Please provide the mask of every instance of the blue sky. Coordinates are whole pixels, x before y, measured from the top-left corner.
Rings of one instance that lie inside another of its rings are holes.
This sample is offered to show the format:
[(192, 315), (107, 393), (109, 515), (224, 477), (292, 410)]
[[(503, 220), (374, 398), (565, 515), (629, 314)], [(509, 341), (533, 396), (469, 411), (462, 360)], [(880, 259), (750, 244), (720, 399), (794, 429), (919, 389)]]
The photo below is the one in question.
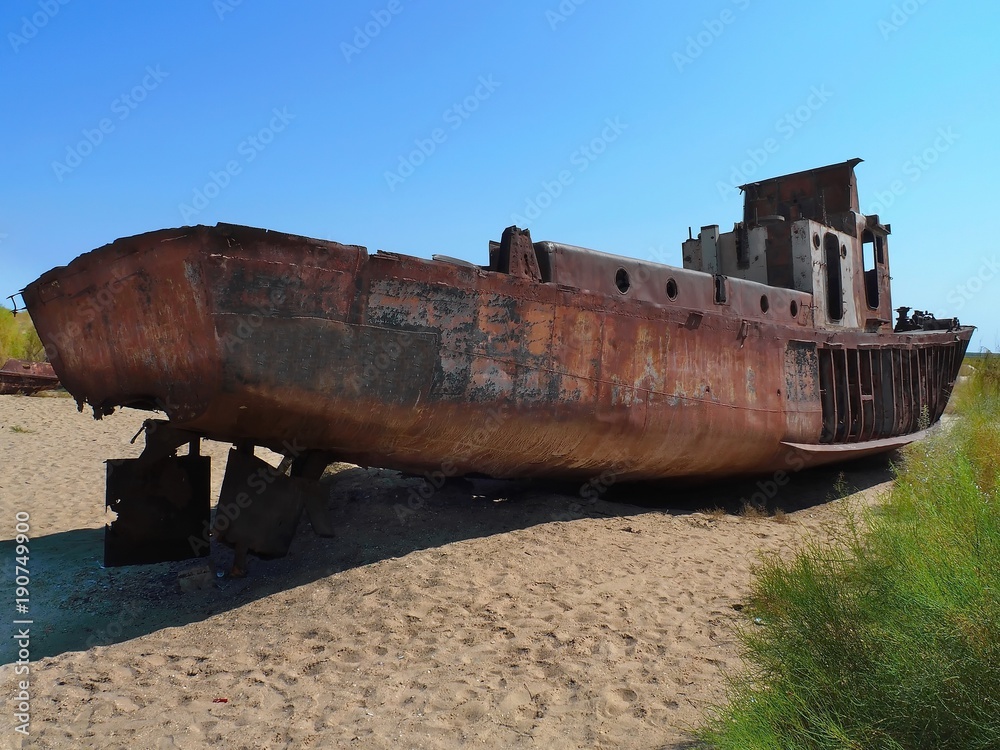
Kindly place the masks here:
[(76, 0), (8, 0), (0, 16), (0, 92), (3, 102), (0, 163), (0, 297), (15, 292), (47, 269), (124, 235), (188, 224), (241, 223), (422, 256), (441, 253), (486, 263), (487, 243), (513, 222), (529, 226), (535, 239), (551, 239), (680, 265), (680, 245), (690, 227), (719, 223), (726, 230), (740, 217), (741, 197), (729, 185), (858, 157), (862, 208), (890, 223), (894, 304), (926, 309), (980, 326), (973, 347), (1000, 348), (1000, 244), (990, 227), (1000, 149), (1000, 55), (996, 42), (1000, 5), (921, 0), (786, 4), (770, 0), (723, 0), (701, 3), (587, 0), (532, 2), (376, 0), (282, 4), (268, 0), (155, 0), (130, 4)]

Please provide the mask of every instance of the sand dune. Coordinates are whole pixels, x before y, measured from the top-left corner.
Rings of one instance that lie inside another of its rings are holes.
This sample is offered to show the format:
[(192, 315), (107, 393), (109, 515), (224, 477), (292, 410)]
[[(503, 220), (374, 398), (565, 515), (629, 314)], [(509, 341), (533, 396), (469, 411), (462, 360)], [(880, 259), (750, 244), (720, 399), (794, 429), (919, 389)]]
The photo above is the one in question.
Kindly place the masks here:
[[(13, 580), (14, 514), (26, 510), (31, 515), (31, 734), (24, 747), (43, 748), (375, 748), (680, 748), (711, 705), (724, 699), (724, 675), (739, 665), (734, 631), (759, 553), (791, 548), (805, 536), (837, 527), (843, 502), (827, 503), (837, 472), (803, 473), (783, 488), (775, 503), (789, 511), (784, 523), (699, 511), (737, 502), (755, 490), (753, 483), (732, 483), (686, 492), (614, 487), (594, 503), (573, 495), (577, 488), (552, 489), (528, 484), (481, 482), (442, 488), (412, 513), (402, 511), (420, 479), (342, 465), (324, 477), (337, 536), (318, 539), (304, 521), (288, 557), (272, 561), (252, 559), (249, 578), (236, 580), (186, 574), (203, 566), (200, 561), (114, 569), (101, 567), (105, 458), (138, 456), (142, 440), (129, 444), (147, 414), (123, 411), (97, 423), (67, 399), (0, 397), (0, 551), (5, 581)], [(887, 487), (887, 467), (870, 464), (847, 472), (846, 483), (865, 489), (853, 497), (868, 503)], [(5, 698), (17, 693), (13, 648), (4, 644), (0, 681)], [(0, 718), (0, 747), (22, 746), (7, 708)], [(217, 494), (228, 446), (208, 444)], [(225, 566), (232, 552), (214, 549), (212, 565)]]

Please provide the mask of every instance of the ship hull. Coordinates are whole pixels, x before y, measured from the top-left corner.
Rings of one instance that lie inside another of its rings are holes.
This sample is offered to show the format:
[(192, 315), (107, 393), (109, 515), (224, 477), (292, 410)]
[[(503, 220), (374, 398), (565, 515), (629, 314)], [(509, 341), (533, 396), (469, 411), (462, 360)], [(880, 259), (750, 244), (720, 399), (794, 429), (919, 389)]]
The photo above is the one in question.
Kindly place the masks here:
[(214, 439), (263, 445), (291, 454), (315, 449), (360, 464), (456, 476), (586, 478), (610, 471), (625, 480), (746, 475), (787, 471), (893, 449), (917, 437), (943, 413), (973, 329), (905, 333), (819, 330), (809, 324), (810, 295), (742, 281), (721, 304), (710, 274), (648, 263), (632, 266), (630, 297), (611, 296), (579, 275), (573, 284), (548, 283), (462, 264), (430, 261), (262, 230), (222, 225), (155, 232), (117, 241), (42, 276), (22, 293), (58, 377), (74, 397), (101, 417), (120, 405), (162, 410), (175, 426)]
[(8, 359), (0, 369), (0, 395), (32, 395), (42, 391), (54, 389), (59, 387), (59, 382), (52, 367), (48, 363), (32, 362), (13, 359)]

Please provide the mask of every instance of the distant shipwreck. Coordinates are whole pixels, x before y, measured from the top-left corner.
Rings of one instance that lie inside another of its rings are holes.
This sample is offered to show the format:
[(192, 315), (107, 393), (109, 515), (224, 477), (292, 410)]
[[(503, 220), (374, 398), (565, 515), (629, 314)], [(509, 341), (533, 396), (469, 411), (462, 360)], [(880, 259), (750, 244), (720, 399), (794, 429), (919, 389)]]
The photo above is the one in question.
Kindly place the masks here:
[[(709, 225), (683, 243), (683, 269), (532, 238), (514, 226), (489, 247), (488, 266), (437, 256), (428, 260), (242, 226), (184, 227), (124, 238), (46, 273), (21, 293), (58, 376), (80, 405), (90, 404), (99, 419), (121, 406), (164, 411), (168, 421), (147, 421), (146, 448), (139, 459), (109, 463), (108, 503), (119, 515), (106, 536), (108, 563), (180, 558), (203, 552), (210, 507), (207, 458), (198, 455), (201, 437), (234, 443), (215, 528), (243, 551), (283, 554), (303, 508), (321, 528), (324, 503), (313, 483), (331, 460), (452, 476), (590, 478), (611, 470), (620, 481), (755, 474), (790, 470), (884, 452), (918, 439), (944, 410), (974, 328), (903, 308), (893, 326), (887, 224), (860, 212), (852, 161), (745, 185), (744, 218), (728, 233)], [(253, 446), (266, 446), (288, 457), (278, 472), (253, 456)]]
[(42, 391), (56, 389), (60, 384), (51, 365), (46, 362), (37, 362), (9, 358), (0, 369), (0, 395), (33, 395)]

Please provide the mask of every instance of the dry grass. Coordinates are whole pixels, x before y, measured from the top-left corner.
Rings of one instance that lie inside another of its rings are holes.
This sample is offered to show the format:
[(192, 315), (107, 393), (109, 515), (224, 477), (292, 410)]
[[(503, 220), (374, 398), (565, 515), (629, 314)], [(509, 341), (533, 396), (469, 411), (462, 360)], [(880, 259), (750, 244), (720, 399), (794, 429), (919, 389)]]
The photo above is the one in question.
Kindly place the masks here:
[(776, 523), (783, 524), (789, 524), (793, 522), (791, 517), (787, 514), (780, 508), (776, 508), (770, 519)]
[(71, 394), (63, 388), (58, 388), (56, 389), (41, 391), (35, 394), (34, 397), (43, 398), (72, 398), (72, 394)]
[(752, 521), (759, 521), (769, 517), (766, 508), (750, 503), (744, 503), (739, 512), (739, 516), (745, 520)]

